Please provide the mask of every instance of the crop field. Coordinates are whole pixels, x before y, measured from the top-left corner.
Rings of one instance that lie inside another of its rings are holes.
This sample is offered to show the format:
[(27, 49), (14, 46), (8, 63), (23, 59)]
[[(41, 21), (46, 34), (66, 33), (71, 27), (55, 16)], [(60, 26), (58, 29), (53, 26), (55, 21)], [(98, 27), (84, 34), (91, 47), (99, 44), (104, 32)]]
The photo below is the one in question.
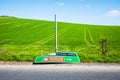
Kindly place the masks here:
[[(54, 22), (50, 21), (37, 20), (25, 19), (18, 18), (4, 17), (0, 17), (0, 61), (33, 61), (37, 55), (42, 55), (50, 53), (53, 53), (54, 51), (55, 38), (54, 37)], [(59, 51), (70, 52), (76, 52), (78, 53), (81, 60), (81, 62), (115, 62), (119, 63), (120, 61), (120, 26), (106, 26), (94, 25), (80, 24), (66, 23), (62, 22), (58, 22), (58, 47)], [(101, 45), (103, 44), (101, 43), (102, 39), (106, 39), (107, 52), (104, 54), (102, 54)]]

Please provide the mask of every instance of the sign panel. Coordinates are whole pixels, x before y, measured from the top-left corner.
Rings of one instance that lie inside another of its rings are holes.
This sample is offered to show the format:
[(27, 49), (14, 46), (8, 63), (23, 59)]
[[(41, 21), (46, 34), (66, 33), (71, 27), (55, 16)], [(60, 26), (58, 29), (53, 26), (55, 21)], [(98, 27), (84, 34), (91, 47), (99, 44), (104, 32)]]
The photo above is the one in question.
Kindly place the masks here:
[(64, 60), (64, 58), (62, 57), (45, 57), (44, 60), (44, 62), (63, 62)]

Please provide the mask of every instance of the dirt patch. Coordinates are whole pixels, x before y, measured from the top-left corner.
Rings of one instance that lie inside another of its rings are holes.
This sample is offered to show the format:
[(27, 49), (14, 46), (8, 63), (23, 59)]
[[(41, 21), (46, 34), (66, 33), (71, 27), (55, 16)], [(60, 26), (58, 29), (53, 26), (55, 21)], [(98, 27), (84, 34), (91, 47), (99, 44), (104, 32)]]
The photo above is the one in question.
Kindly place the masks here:
[(0, 65), (32, 65), (34, 63), (32, 62), (22, 62), (10, 61), (0, 61)]

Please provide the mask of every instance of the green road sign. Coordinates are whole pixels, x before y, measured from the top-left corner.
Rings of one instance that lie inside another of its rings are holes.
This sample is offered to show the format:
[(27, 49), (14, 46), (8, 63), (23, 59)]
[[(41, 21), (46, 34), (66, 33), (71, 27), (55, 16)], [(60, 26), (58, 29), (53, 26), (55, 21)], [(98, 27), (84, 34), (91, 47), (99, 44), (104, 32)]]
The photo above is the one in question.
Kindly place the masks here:
[(77, 53), (69, 52), (57, 52), (55, 53), (49, 54), (42, 56), (35, 57), (37, 58), (35, 60), (34, 63), (80, 63), (80, 61), (79, 57)]

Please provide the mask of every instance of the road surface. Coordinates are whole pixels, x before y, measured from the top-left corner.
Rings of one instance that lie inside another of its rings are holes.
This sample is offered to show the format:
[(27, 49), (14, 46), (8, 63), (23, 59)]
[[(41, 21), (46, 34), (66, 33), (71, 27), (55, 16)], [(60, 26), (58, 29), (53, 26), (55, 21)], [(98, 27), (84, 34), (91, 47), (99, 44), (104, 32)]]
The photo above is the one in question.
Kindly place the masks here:
[(0, 80), (120, 80), (120, 67), (119, 63), (118, 65), (108, 64), (110, 65), (104, 64), (88, 64), (90, 65), (82, 64), (77, 65), (75, 64), (47, 64), (45, 65), (0, 65)]

